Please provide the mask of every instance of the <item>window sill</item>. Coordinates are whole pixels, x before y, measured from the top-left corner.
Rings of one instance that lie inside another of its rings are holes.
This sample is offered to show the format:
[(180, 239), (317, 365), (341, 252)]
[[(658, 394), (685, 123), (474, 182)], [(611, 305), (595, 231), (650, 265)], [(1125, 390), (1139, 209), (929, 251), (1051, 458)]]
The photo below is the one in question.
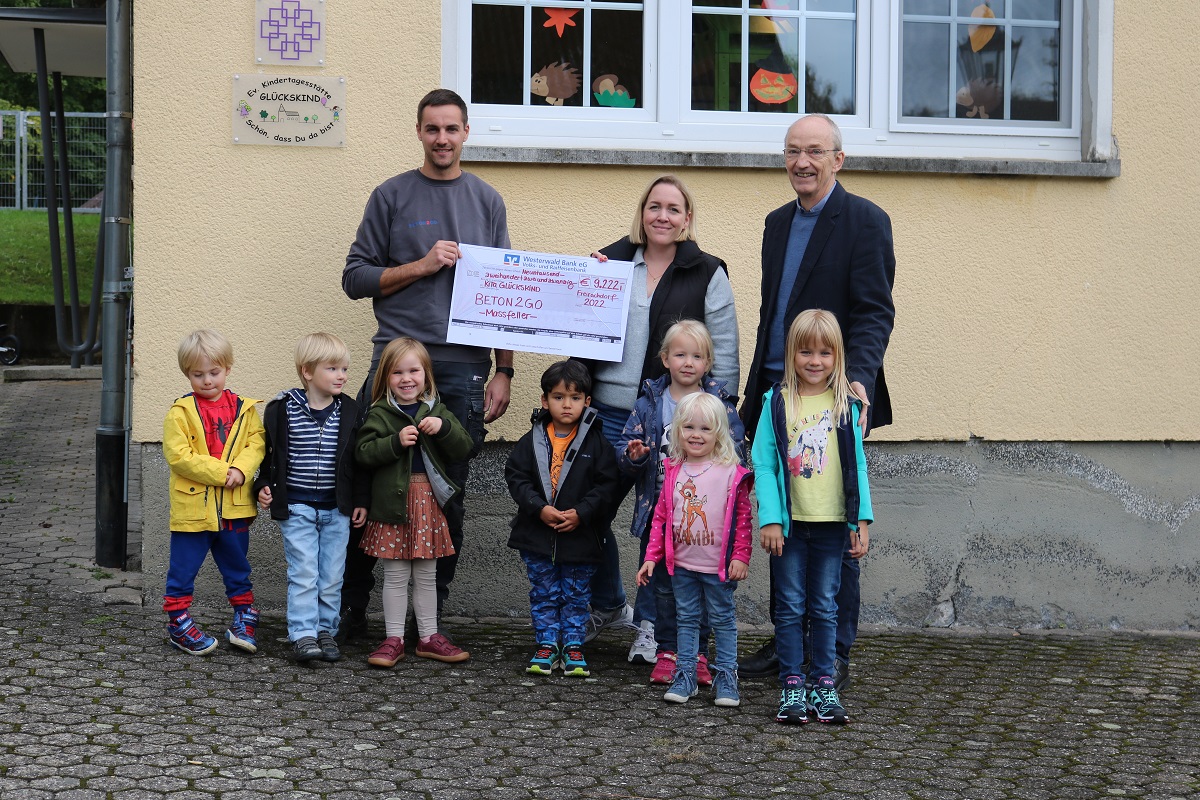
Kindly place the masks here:
[[(724, 152), (674, 152), (643, 150), (542, 148), (533, 147), (469, 146), (463, 148), (463, 161), (481, 163), (575, 164), (616, 166), (701, 167), (778, 169), (783, 167), (782, 154), (755, 154)], [(1070, 162), (1030, 159), (993, 159), (857, 156), (847, 155), (843, 170), (858, 172), (955, 174), (1092, 178), (1115, 178), (1121, 174), (1120, 156), (1100, 162)]]

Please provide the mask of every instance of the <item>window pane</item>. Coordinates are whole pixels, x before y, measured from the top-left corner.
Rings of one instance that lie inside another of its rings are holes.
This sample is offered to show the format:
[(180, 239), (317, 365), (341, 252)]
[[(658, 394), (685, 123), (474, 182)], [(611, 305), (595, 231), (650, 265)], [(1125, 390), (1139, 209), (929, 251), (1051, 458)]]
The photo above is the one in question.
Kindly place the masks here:
[(692, 109), (699, 110), (740, 111), (741, 84), (741, 18), (737, 16), (694, 14), (692, 26)]
[(1045, 121), (1061, 121), (1060, 78), (1061, 74), (1059, 30), (1055, 29), (1014, 27), (1012, 46), (1012, 93), (1011, 110), (1013, 119)]
[(780, 18), (752, 17), (750, 24), (750, 63), (748, 71), (748, 111), (796, 114), (799, 110), (799, 82), (797, 76), (799, 61), (799, 38), (798, 21), (794, 18)]
[(840, 12), (855, 13), (855, 0), (808, 0), (807, 7), (808, 11)]
[(949, 52), (950, 28), (949, 24), (905, 22), (903, 26), (902, 61), (901, 112), (904, 116), (945, 118), (949, 116), (948, 101), (949, 96), (950, 66)]
[[(581, 90), (585, 17), (582, 9), (563, 9), (534, 6), (532, 10), (531, 51), (531, 62), (534, 73), (531, 79), (531, 104), (538, 105), (582, 106), (584, 94)], [(489, 32), (488, 37), (495, 37), (494, 33)]]
[(741, 8), (741, 0), (701, 0), (693, 5), (697, 9), (701, 9), (706, 7), (711, 8)]
[(643, 95), (643, 44), (642, 15), (640, 11), (597, 11), (592, 14), (593, 29), (591, 75), (591, 104), (600, 106), (624, 108), (634, 107), (641, 108)]
[(1004, 0), (988, 0), (985, 3), (980, 0), (958, 0), (958, 14), (965, 16), (971, 16), (973, 11), (980, 8), (990, 8), (991, 12), (994, 17), (1004, 17), (1005, 13), (1005, 4)]
[[(754, 9), (794, 10), (798, 10), (799, 4), (799, 0), (750, 0), (749, 8)], [(735, 7), (739, 4), (734, 3)]]
[(810, 19), (807, 23), (805, 58), (805, 111), (832, 114), (855, 114), (854, 76), (855, 54), (855, 22), (848, 20)]
[(1060, 4), (1059, 0), (1012, 0), (1012, 13), (1014, 19), (1027, 19), (1060, 21)]
[(949, 14), (950, 4), (950, 0), (904, 0), (903, 9), (903, 13), (907, 15), (937, 15), (944, 16)]
[(972, 33), (971, 26), (959, 25), (958, 30), (957, 59), (957, 72), (959, 81), (956, 96), (956, 117), (979, 119), (1003, 118), (1004, 109), (1005, 41), (1004, 29), (999, 26), (980, 26)]
[(485, 5), (472, 5), (471, 98), (473, 102), (522, 105), (523, 101), (523, 15), (522, 8)]

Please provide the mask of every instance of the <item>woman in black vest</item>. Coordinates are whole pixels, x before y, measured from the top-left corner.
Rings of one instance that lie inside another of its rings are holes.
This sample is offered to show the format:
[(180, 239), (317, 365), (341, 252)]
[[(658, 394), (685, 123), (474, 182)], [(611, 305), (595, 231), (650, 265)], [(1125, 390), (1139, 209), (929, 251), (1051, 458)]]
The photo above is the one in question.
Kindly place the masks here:
[[(692, 195), (678, 177), (666, 174), (653, 180), (640, 197), (629, 235), (593, 254), (598, 257), (635, 263), (629, 294), (628, 318), (621, 362), (588, 361), (593, 376), (592, 407), (597, 410), (604, 434), (615, 447), (645, 380), (657, 378), (668, 372), (659, 356), (663, 336), (670, 326), (681, 319), (695, 319), (705, 323), (714, 341), (713, 378), (724, 381), (731, 394), (740, 385), (737, 318), (725, 262), (701, 250), (695, 240), (695, 210)], [(655, 605), (652, 591), (639, 590), (635, 610), (628, 607), (622, 582), (615, 535), (608, 537), (606, 560), (592, 580), (592, 622), (588, 636), (592, 639), (602, 628), (620, 625), (640, 630), (628, 657), (633, 662), (653, 663)], [(627, 493), (633, 482), (623, 476), (618, 503)]]

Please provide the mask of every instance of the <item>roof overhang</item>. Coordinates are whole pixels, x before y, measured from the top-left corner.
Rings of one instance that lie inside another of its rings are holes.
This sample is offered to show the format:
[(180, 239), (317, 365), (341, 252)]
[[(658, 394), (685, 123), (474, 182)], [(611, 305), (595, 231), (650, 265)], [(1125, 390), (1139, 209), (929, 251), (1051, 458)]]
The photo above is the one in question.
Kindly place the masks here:
[(2, 8), (0, 12), (0, 53), (14, 72), (36, 73), (37, 67), (34, 39), (34, 29), (44, 29), (48, 72), (71, 76), (105, 78), (106, 74), (106, 13), (104, 9), (32, 9)]

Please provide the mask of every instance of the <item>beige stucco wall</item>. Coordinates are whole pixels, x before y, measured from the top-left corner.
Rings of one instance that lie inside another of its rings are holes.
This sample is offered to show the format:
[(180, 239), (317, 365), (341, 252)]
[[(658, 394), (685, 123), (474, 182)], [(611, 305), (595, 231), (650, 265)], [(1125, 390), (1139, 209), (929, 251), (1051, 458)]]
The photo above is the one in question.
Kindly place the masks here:
[[(847, 173), (843, 184), (889, 210), (896, 230), (898, 320), (886, 363), (898, 424), (877, 432), (878, 439), (1200, 440), (1200, 345), (1195, 304), (1200, 292), (1200, 173), (1186, 98), (1193, 96), (1190, 33), (1200, 27), (1200, 7), (1159, 1), (1116, 6), (1114, 130), (1121, 143), (1122, 175), (1114, 181)], [(347, 146), (343, 149), (234, 146), (230, 140), (231, 75), (253, 69), (251, 4), (219, 0), (199, 14), (164, 13), (160, 3), (139, 0), (135, 28), (135, 331), (134, 439), (155, 441), (168, 403), (188, 388), (175, 363), (176, 341), (195, 326), (219, 326), (234, 342), (237, 363), (229, 386), (246, 395), (265, 397), (296, 382), (290, 356), (297, 337), (316, 328), (339, 333), (353, 348), (352, 372), (364, 374), (373, 324), (368, 302), (349, 302), (340, 290), (340, 271), (368, 193), (378, 182), (421, 162), (413, 118), (419, 97), (440, 83), (440, 4), (367, 0), (329, 4), (327, 66), (318, 70), (274, 68), (264, 72), (347, 76)], [(523, 249), (586, 253), (624, 234), (639, 190), (659, 169), (497, 165), (470, 166), (499, 190), (508, 203), (512, 242)], [(758, 302), (758, 250), (763, 216), (792, 196), (782, 171), (721, 169), (681, 171), (698, 199), (701, 245), (729, 261), (743, 330), (743, 363), (748, 365)], [(515, 406), (492, 434), (512, 439), (522, 432), (543, 358), (518, 354)]]

